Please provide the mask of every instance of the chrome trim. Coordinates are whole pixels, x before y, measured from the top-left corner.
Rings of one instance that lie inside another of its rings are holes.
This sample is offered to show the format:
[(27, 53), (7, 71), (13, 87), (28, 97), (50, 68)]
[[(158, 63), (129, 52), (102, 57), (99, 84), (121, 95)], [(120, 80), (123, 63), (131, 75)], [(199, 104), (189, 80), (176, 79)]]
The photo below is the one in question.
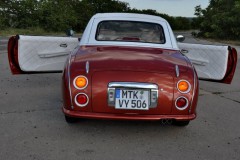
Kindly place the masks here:
[(86, 72), (88, 75), (89, 71), (89, 61), (87, 61), (86, 64), (85, 68), (86, 66)]
[(109, 88), (116, 88), (114, 87), (122, 88), (120, 87), (125, 88), (133, 88), (137, 89), (135, 88), (144, 89), (154, 89), (158, 90), (158, 86), (155, 84), (148, 83), (144, 83), (128, 82), (110, 82), (108, 85)]
[(69, 54), (68, 65), (68, 72), (67, 70), (68, 74), (68, 79), (69, 83), (68, 86), (69, 84), (69, 89), (71, 101), (71, 108), (74, 109), (73, 103), (73, 99), (71, 87), (71, 78), (70, 74), (72, 74), (70, 72), (71, 62), (74, 58), (73, 55), (76, 54), (76, 53), (78, 49), (78, 47), (75, 47), (73, 51)]
[[(181, 111), (186, 109), (188, 107), (189, 103), (188, 99), (186, 97), (180, 96), (182, 97), (178, 97), (175, 101), (175, 106), (178, 110), (182, 110)], [(181, 99), (179, 98), (184, 98), (185, 99), (187, 103), (184, 107), (180, 108), (178, 107), (176, 103), (178, 99)]]
[[(150, 94), (150, 98), (149, 96), (150, 101), (149, 104), (150, 102), (149, 107), (150, 108), (156, 108), (158, 104), (158, 90), (152, 89), (151, 88)], [(152, 102), (152, 95), (155, 91), (156, 93), (156, 101), (154, 102)]]
[[(193, 69), (194, 79), (193, 93), (192, 95), (191, 104), (189, 110), (189, 114), (191, 112), (192, 108), (193, 101), (195, 96), (196, 82), (196, 73), (194, 69), (194, 68)], [(193, 67), (195, 66), (192, 65), (192, 67)]]
[(190, 65), (191, 64), (194, 77), (194, 83), (193, 90), (193, 94), (191, 100), (191, 104), (189, 108), (189, 114), (191, 112), (192, 108), (192, 106), (193, 100), (195, 96), (196, 82), (197, 78), (198, 78), (195, 68), (193, 64), (186, 55), (185, 57), (184, 55), (184, 58), (188, 61), (190, 61)]
[[(108, 102), (109, 106), (115, 106), (115, 88), (108, 88)], [(112, 96), (114, 96), (114, 100), (112, 101), (110, 101), (109, 96), (110, 90), (113, 90), (114, 91), (114, 95)]]
[(71, 108), (74, 109), (73, 103), (72, 100), (73, 100), (72, 97), (71, 85), (70, 78), (71, 77), (70, 74), (70, 62), (72, 57), (70, 53), (70, 55), (68, 61), (68, 79), (69, 83), (68, 81), (69, 85), (68, 83), (70, 95), (71, 101)]
[[(87, 77), (86, 77), (82, 75), (75, 77), (73, 81), (73, 84), (75, 88), (81, 90), (85, 89), (88, 85), (88, 81)], [(76, 86), (75, 82), (77, 78), (80, 78), (78, 77), (82, 77), (86, 79), (87, 83), (84, 87), (80, 88), (77, 86)]]
[[(150, 83), (145, 83), (129, 82), (110, 82), (108, 85), (108, 104), (109, 106), (113, 106), (114, 108), (115, 104), (115, 96), (114, 98), (114, 102), (110, 101), (109, 100), (109, 90), (113, 89), (114, 90), (114, 94), (115, 94), (115, 90), (116, 88), (133, 89), (146, 89), (150, 90), (149, 95), (149, 108), (156, 108), (158, 104), (158, 85)], [(156, 102), (151, 102), (151, 100), (152, 92), (156, 92)]]
[[(191, 89), (191, 84), (186, 80), (182, 79), (180, 80), (179, 80), (177, 84), (177, 88), (180, 93), (184, 93), (184, 94), (189, 92)], [(187, 91), (183, 92), (179, 90), (178, 85), (181, 81), (184, 81), (188, 83), (189, 87)]]
[(179, 67), (180, 66), (176, 65), (175, 66), (176, 77), (179, 77), (180, 73), (179, 72)]
[(178, 35), (176, 38), (177, 42), (183, 42), (185, 40), (185, 36), (181, 35)]
[[(89, 102), (89, 98), (88, 98), (87, 94), (83, 93), (79, 93), (75, 96), (74, 100), (77, 106), (81, 107), (85, 107)], [(82, 95), (81, 94), (86, 96), (87, 98), (87, 102), (86, 103), (82, 105), (78, 103), (76, 99), (78, 95)]]

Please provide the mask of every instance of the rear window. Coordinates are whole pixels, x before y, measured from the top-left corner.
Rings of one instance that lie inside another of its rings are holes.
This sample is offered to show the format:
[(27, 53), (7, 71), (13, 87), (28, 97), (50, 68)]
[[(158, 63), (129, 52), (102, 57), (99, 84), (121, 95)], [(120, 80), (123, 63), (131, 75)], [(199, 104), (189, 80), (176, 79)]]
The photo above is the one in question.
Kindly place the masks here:
[(104, 21), (100, 22), (97, 29), (96, 38), (97, 41), (115, 41), (134, 42), (153, 43), (164, 44), (165, 42), (165, 38), (163, 30), (163, 28), (160, 24), (144, 22), (128, 21)]

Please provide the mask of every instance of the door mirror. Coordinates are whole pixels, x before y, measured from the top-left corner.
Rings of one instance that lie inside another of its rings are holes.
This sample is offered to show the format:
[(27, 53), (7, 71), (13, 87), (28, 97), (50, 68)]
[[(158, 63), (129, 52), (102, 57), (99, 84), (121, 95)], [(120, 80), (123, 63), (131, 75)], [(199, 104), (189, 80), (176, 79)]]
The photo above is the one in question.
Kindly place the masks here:
[(66, 31), (66, 35), (70, 37), (72, 37), (74, 35), (74, 31), (71, 29), (69, 29)]
[(176, 39), (178, 42), (183, 42), (185, 39), (186, 38), (182, 35), (178, 35)]

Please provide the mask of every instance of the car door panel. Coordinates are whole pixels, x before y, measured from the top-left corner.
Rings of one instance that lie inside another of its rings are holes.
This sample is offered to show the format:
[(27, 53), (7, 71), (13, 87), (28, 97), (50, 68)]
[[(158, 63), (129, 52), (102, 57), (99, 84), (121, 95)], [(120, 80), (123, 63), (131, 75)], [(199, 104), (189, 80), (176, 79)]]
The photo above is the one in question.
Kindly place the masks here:
[(224, 83), (231, 83), (236, 68), (237, 58), (237, 53), (235, 49), (228, 46), (206, 45), (198, 44), (178, 43), (180, 49), (183, 50), (183, 54), (187, 57), (188, 57), (194, 66), (198, 75), (199, 79), (208, 81), (212, 81)]
[(25, 36), (19, 35), (21, 36), (14, 36), (9, 39), (8, 48), (8, 53), (10, 66), (13, 74), (33, 73), (46, 72), (62, 72), (67, 56), (77, 47), (79, 42), (78, 38), (62, 37), (58, 37), (36, 36)]

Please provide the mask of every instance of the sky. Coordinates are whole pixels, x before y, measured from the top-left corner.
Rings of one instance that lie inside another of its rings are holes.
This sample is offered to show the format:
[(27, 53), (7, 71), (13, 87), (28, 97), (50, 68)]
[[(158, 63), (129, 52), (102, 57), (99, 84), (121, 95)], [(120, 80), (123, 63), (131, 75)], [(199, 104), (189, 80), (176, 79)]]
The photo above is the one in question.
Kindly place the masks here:
[(160, 13), (164, 13), (169, 15), (172, 16), (192, 17), (195, 17), (194, 13), (195, 9), (194, 9), (197, 5), (201, 5), (201, 6), (204, 10), (209, 4), (209, 0), (121, 0), (119, 1), (128, 2), (131, 8), (142, 9), (151, 9), (156, 10)]

